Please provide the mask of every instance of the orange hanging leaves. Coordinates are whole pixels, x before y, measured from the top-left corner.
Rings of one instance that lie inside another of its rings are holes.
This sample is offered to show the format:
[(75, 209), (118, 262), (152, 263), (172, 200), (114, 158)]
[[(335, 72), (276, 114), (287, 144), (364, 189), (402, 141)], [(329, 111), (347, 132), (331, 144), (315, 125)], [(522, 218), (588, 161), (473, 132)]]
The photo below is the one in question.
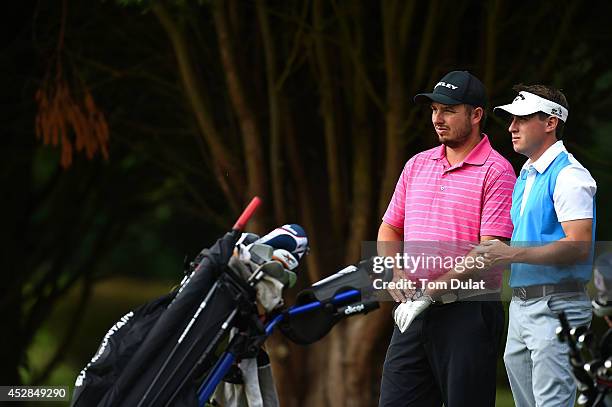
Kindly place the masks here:
[[(108, 159), (109, 128), (103, 112), (96, 105), (88, 88), (84, 84), (75, 88), (75, 94), (83, 96), (79, 101), (72, 94), (69, 84), (65, 79), (61, 61), (67, 16), (67, 1), (64, 0), (62, 18), (56, 54), (56, 64), (51, 63), (41, 86), (35, 94), (35, 99), (38, 105), (38, 110), (35, 122), (36, 139), (42, 139), (44, 144), (56, 146), (61, 143), (61, 158), (60, 163), (63, 168), (67, 168), (71, 165), (74, 149), (79, 152), (84, 150), (87, 158), (92, 159), (98, 151), (104, 158)], [(52, 75), (52, 68), (55, 64), (55, 75)]]
[(78, 152), (84, 151), (88, 159), (92, 159), (98, 151), (106, 159), (108, 159), (109, 128), (103, 112), (98, 109), (89, 90), (85, 86), (82, 91), (84, 96), (82, 100), (77, 101), (72, 95), (67, 83), (60, 74), (56, 76), (55, 80), (49, 80), (50, 74), (43, 84), (37, 91), (35, 97), (38, 107), (38, 112), (36, 118), (36, 137), (42, 140), (45, 145), (61, 146), (61, 166), (66, 169), (71, 165), (74, 149)]

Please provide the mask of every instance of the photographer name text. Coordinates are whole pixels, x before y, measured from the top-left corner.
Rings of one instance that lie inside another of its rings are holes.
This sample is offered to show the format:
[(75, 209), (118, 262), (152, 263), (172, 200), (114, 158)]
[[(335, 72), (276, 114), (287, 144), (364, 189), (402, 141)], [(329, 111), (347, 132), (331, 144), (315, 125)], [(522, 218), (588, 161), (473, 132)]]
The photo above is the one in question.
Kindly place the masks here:
[(434, 290), (485, 290), (485, 281), (482, 279), (478, 280), (470, 279), (462, 280), (454, 278), (447, 281), (431, 281), (427, 279), (418, 279), (415, 281), (412, 280), (402, 279), (395, 281), (383, 281), (383, 279), (373, 279), (373, 286), (375, 289), (386, 290), (427, 290), (425, 289)]

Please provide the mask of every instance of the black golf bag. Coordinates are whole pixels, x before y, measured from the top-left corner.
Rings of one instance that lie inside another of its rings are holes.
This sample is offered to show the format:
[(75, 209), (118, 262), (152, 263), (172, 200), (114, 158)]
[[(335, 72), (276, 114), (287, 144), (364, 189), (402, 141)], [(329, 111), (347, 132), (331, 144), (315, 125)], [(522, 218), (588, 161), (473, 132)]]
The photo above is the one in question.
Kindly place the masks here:
[(75, 393), (72, 402), (72, 406), (197, 406), (197, 378), (216, 361), (219, 352), (217, 348), (238, 315), (258, 315), (254, 303), (255, 293), (253, 288), (244, 283), (243, 279), (226, 266), (240, 233), (230, 232), (220, 239), (208, 250), (203, 251), (194, 270), (178, 290), (130, 312), (110, 329), (93, 359), (77, 378)]
[(232, 366), (239, 359), (257, 357), (261, 346), (277, 324), (281, 324), (281, 330), (291, 339), (300, 344), (312, 343), (325, 335), (340, 318), (373, 310), (379, 305), (371, 295), (372, 289), (367, 262), (360, 263), (359, 267), (351, 266), (336, 274), (315, 284), (298, 296), (298, 304), (284, 311), (272, 313), (265, 324), (259, 316), (256, 303), (258, 283), (268, 276), (287, 283), (296, 279), (291, 270), (305, 249), (297, 236), (286, 237), (295, 230), (274, 235), (268, 241), (273, 247), (267, 254), (265, 245), (252, 249), (249, 255), (257, 266), (249, 277), (227, 266), (241, 235), (237, 228), (198, 255), (178, 290), (151, 302), (127, 314), (112, 327), (102, 341), (99, 350), (78, 377), (72, 403), (74, 407), (108, 407), (112, 406), (147, 407), (167, 406), (190, 407), (206, 405), (220, 381), (227, 376)]

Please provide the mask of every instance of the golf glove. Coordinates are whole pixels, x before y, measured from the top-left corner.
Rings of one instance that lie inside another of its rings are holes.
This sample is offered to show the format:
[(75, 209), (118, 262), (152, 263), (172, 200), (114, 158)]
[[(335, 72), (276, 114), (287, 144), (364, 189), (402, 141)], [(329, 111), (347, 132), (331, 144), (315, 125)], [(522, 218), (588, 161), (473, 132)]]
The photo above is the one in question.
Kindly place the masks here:
[(401, 333), (405, 332), (415, 318), (433, 303), (431, 297), (424, 295), (417, 300), (401, 303), (396, 309), (394, 313), (394, 320)]

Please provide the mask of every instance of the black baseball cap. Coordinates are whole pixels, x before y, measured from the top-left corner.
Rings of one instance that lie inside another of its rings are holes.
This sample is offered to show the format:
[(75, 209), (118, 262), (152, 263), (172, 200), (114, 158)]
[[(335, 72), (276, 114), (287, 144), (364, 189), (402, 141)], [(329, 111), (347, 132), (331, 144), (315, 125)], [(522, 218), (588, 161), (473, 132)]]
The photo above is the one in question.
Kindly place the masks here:
[(467, 71), (452, 71), (444, 76), (435, 86), (432, 93), (423, 93), (417, 94), (414, 98), (415, 103), (428, 103), (432, 101), (448, 105), (468, 104), (477, 107), (485, 107), (487, 100), (485, 87), (481, 81)]

